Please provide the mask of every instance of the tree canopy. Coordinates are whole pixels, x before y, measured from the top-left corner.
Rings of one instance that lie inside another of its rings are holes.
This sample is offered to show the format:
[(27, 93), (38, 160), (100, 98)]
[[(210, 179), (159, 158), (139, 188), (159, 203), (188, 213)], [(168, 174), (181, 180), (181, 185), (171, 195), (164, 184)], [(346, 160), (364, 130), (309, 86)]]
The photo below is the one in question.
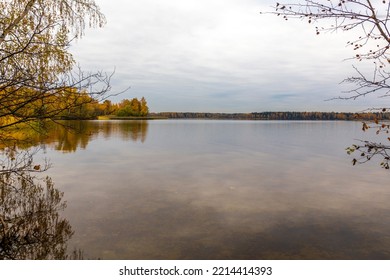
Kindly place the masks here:
[[(0, 117), (3, 121), (0, 127), (9, 126), (34, 120), (50, 119), (82, 102), (80, 98), (69, 99), (69, 95), (76, 93), (86, 93), (92, 97), (101, 99), (105, 97), (110, 88), (110, 75), (101, 72), (93, 73), (85, 73), (75, 66), (75, 61), (69, 50), (71, 41), (82, 36), (86, 26), (97, 27), (103, 26), (106, 21), (99, 8), (93, 0), (0, 0)], [(83, 99), (85, 103), (91, 100)]]

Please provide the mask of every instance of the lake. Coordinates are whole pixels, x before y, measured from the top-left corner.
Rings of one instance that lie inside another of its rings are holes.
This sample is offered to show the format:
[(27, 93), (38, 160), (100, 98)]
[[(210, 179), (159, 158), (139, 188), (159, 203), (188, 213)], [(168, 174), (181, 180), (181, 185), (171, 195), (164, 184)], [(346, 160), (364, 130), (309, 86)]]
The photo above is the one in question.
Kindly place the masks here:
[(361, 139), (374, 136), (362, 132), (360, 122), (286, 121), (222, 121), (200, 120), (155, 120), (151, 121), (97, 121), (73, 122), (78, 131), (69, 131), (57, 127), (57, 132), (39, 144), (41, 149), (35, 159), (48, 158), (53, 166), (42, 175), (51, 177), (57, 189), (63, 192), (67, 206), (61, 215), (69, 221), (74, 233), (68, 244), (69, 250), (81, 250), (84, 258), (91, 259), (327, 259), (390, 259), (390, 174), (374, 162), (352, 166), (352, 156), (347, 155), (345, 148)]

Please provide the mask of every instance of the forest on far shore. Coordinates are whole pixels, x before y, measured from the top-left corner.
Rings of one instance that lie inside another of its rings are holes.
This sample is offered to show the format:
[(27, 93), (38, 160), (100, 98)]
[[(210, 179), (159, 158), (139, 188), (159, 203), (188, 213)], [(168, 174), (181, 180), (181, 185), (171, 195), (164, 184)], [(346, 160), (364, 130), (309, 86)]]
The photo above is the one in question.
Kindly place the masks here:
[(385, 109), (381, 112), (369, 112), (357, 113), (345, 112), (347, 113), (339, 112), (263, 112), (241, 113), (210, 113), (188, 112), (172, 112), (150, 113), (151, 117), (174, 119), (198, 119), (243, 120), (365, 120), (369, 121), (384, 120), (390, 120), (390, 114)]

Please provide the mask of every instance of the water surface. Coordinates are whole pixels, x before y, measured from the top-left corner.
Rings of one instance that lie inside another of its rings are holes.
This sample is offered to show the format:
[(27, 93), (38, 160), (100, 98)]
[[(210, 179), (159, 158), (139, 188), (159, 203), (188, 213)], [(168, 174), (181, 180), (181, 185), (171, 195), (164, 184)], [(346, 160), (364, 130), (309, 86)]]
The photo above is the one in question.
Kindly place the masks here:
[(353, 143), (355, 138), (369, 137), (361, 132), (361, 124), (353, 122), (208, 121), (198, 120), (159, 120), (155, 121), (93, 121), (81, 123), (83, 134), (76, 133), (55, 137), (43, 145), (45, 153), (39, 156), (49, 158), (53, 165), (47, 172), (64, 195), (68, 205), (64, 213), (75, 233), (68, 245), (70, 249), (82, 249), (85, 258), (118, 259), (390, 259), (390, 174), (375, 163), (352, 167), (352, 158), (345, 153), (345, 148)]

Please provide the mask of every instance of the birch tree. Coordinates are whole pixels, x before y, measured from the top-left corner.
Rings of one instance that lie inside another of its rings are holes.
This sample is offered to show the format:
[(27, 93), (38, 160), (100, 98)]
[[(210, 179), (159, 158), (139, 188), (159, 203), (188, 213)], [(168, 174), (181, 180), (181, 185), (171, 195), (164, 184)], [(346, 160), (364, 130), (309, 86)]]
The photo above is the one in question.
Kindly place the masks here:
[(110, 75), (101, 72), (95, 73), (86, 73), (75, 67), (76, 63), (69, 49), (70, 43), (83, 35), (86, 27), (102, 27), (106, 21), (104, 16), (93, 0), (0, 0), (0, 129), (31, 121), (47, 119), (52, 119), (61, 112), (67, 110), (76, 104), (80, 100), (75, 100), (75, 103), (70, 103), (66, 96), (76, 91), (86, 93), (95, 98), (104, 98), (110, 88)]

